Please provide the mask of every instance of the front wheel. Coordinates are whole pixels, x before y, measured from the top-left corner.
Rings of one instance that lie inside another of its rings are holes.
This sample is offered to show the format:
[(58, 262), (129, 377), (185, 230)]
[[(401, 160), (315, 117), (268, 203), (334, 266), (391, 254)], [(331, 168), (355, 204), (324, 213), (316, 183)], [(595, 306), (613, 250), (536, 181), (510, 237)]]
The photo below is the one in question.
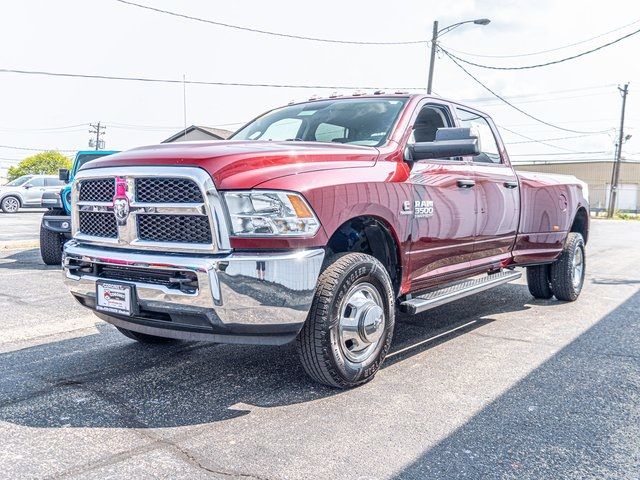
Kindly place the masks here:
[[(43, 262), (47, 265), (60, 265), (62, 261), (62, 252), (65, 241), (63, 234), (62, 234), (48, 230), (44, 225), (44, 218), (40, 226), (40, 251)], [(65, 214), (64, 210), (56, 209), (54, 210), (50, 210), (44, 213), (44, 217), (61, 215)]]
[(568, 236), (560, 256), (551, 266), (551, 284), (554, 295), (558, 300), (571, 301), (575, 301), (578, 297), (583, 287), (586, 269), (585, 247), (583, 238), (581, 234), (571, 232)]
[(20, 207), (20, 202), (18, 198), (14, 196), (8, 196), (1, 200), (3, 201), (0, 204), (0, 209), (5, 213), (17, 213)]
[(297, 349), (306, 372), (316, 381), (337, 388), (348, 388), (357, 386), (371, 380), (379, 369), (391, 345), (395, 319), (395, 297), (389, 274), (381, 263), (372, 256), (360, 253), (346, 253), (331, 258), (320, 276), (310, 312), (303, 328), (297, 338)]

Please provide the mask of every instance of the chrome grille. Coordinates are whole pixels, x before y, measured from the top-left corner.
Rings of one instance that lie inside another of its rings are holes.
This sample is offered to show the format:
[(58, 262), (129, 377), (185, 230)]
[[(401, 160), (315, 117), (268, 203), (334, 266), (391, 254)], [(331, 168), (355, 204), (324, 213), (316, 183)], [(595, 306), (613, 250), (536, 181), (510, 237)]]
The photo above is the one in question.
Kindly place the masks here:
[(212, 242), (211, 231), (207, 216), (191, 215), (138, 215), (138, 237), (140, 240), (160, 242), (193, 243), (200, 243), (205, 244)]
[(115, 179), (111, 178), (106, 178), (102, 179), (95, 179), (85, 180), (79, 183), (79, 201), (98, 202), (111, 202), (115, 194)]
[(117, 238), (118, 231), (115, 217), (113, 213), (93, 212), (79, 212), (79, 232), (91, 236), (106, 238)]
[(193, 167), (143, 166), (126, 166), (82, 170), (77, 176), (72, 188), (73, 206), (72, 220), (74, 236), (79, 241), (113, 247), (160, 251), (200, 253), (206, 252), (211, 253), (230, 249), (228, 233), (220, 198), (209, 174), (202, 169)]
[(136, 201), (147, 203), (199, 203), (203, 202), (202, 194), (198, 185), (193, 181), (189, 179), (179, 178), (168, 178), (159, 177), (155, 178), (135, 178)]

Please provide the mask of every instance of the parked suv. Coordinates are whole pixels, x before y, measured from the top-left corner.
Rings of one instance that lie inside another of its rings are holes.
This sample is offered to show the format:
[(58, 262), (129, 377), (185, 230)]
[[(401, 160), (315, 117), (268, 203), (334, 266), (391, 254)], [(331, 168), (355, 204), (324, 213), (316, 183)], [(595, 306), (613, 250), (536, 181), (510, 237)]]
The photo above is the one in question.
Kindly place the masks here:
[(43, 195), (47, 192), (54, 192), (59, 191), (64, 182), (55, 176), (47, 175), (24, 175), (0, 187), (0, 209), (5, 213), (16, 213), (21, 208), (40, 208)]

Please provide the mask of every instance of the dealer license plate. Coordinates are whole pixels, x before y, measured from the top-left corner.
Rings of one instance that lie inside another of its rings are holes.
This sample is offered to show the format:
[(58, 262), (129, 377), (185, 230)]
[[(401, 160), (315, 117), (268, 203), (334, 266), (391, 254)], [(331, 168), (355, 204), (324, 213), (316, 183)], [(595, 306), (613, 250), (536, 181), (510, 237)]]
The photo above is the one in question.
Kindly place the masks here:
[(133, 285), (103, 281), (96, 282), (96, 310), (111, 313), (130, 316), (134, 314), (134, 290)]

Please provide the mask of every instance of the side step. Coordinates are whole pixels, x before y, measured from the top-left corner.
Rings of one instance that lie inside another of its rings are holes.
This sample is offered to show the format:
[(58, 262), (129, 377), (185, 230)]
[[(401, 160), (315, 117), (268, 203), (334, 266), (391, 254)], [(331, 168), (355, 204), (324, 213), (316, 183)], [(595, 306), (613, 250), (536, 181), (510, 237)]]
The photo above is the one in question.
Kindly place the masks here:
[(519, 279), (523, 274), (519, 271), (506, 270), (498, 273), (488, 275), (484, 277), (471, 279), (443, 287), (443, 288), (429, 292), (405, 301), (400, 304), (401, 311), (414, 315), (479, 292), (487, 290), (505, 283)]

